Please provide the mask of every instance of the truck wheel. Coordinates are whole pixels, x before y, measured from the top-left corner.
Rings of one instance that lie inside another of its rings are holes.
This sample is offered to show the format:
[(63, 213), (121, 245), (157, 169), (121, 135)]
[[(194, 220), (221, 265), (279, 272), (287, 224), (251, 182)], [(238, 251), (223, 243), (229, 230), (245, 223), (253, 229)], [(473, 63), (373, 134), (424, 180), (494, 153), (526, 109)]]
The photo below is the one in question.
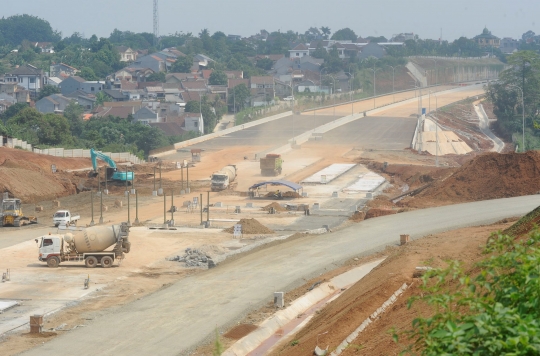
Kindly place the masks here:
[(113, 260), (112, 258), (108, 256), (105, 256), (101, 258), (101, 266), (104, 268), (110, 268), (113, 264)]
[(87, 268), (94, 268), (96, 267), (98, 263), (97, 258), (93, 256), (90, 256), (85, 259), (85, 264)]
[(53, 268), (57, 268), (59, 266), (60, 262), (59, 258), (55, 256), (54, 256), (47, 258), (47, 263), (48, 267)]

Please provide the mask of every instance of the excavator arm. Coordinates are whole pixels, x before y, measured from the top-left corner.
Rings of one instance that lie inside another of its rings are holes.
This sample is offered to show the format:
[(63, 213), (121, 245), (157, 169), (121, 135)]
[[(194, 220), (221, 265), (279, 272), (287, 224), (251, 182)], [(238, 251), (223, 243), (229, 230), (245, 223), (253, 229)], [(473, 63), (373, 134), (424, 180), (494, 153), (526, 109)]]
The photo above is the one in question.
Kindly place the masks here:
[(110, 167), (116, 170), (117, 167), (115, 162), (109, 157), (100, 152), (96, 151), (92, 148), (93, 149), (90, 149), (91, 158), (94, 171), (97, 171), (97, 160), (98, 158), (106, 162), (109, 166)]

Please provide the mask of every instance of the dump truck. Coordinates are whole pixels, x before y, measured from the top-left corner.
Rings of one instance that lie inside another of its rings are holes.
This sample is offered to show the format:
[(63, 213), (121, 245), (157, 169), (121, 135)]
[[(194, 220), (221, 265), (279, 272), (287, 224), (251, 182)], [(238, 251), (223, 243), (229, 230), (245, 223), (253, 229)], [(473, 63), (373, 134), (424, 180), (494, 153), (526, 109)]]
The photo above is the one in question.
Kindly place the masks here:
[(282, 165), (283, 161), (280, 154), (267, 154), (267, 156), (260, 159), (260, 167), (262, 176), (276, 176), (281, 174), (282, 170)]
[(48, 234), (35, 239), (39, 249), (39, 261), (47, 263), (48, 267), (54, 268), (59, 266), (63, 262), (84, 262), (87, 268), (93, 268), (100, 264), (104, 268), (110, 268), (116, 259), (120, 261), (124, 258), (125, 254), (130, 252), (129, 231), (129, 225), (125, 222), (120, 225), (104, 226), (94, 226), (79, 231), (71, 230), (63, 234)]
[(81, 219), (79, 214), (72, 213), (68, 210), (58, 210), (53, 216), (53, 223), (55, 227), (62, 225), (68, 226), (72, 225), (76, 226), (77, 225), (77, 221)]
[(33, 216), (24, 216), (22, 209), (21, 200), (16, 198), (9, 198), (7, 199), (3, 199), (2, 204), (2, 210), (1, 214), (2, 222), (2, 226), (13, 226), (18, 227), (23, 225), (37, 223), (37, 217)]
[(235, 179), (237, 174), (237, 170), (235, 165), (228, 165), (219, 171), (212, 174), (211, 179), (211, 191), (219, 191), (227, 189), (231, 186), (231, 184)]

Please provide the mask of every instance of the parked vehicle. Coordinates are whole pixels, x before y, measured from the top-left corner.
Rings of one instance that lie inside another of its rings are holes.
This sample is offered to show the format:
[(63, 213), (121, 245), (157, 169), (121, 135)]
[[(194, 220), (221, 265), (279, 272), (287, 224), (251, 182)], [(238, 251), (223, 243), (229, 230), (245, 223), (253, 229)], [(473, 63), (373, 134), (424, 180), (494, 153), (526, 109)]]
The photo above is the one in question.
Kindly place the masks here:
[(53, 223), (55, 227), (57, 227), (61, 225), (70, 226), (72, 226), (70, 225), (76, 226), (79, 219), (80, 221), (80, 215), (71, 213), (69, 210), (58, 210), (53, 216)]
[(212, 174), (211, 179), (211, 191), (219, 191), (224, 190), (229, 188), (231, 184), (235, 179), (237, 174), (237, 170), (235, 165), (228, 165), (219, 171)]
[(260, 158), (260, 163), (261, 175), (266, 176), (276, 176), (282, 173), (282, 165), (283, 161), (280, 154), (267, 154), (266, 157)]
[[(119, 225), (114, 225), (109, 227), (103, 226), (98, 226), (90, 227), (80, 231), (74, 231), (63, 234), (53, 234), (45, 235), (35, 239), (39, 249), (39, 261), (46, 262), (49, 267), (53, 268), (58, 267), (60, 263), (69, 261), (76, 262), (84, 262), (87, 268), (91, 268), (96, 267), (99, 263), (104, 268), (108, 268), (112, 266), (115, 260), (120, 260), (124, 258), (124, 253), (130, 253), (129, 228), (126, 222)], [(110, 250), (106, 250), (110, 247), (114, 247)]]

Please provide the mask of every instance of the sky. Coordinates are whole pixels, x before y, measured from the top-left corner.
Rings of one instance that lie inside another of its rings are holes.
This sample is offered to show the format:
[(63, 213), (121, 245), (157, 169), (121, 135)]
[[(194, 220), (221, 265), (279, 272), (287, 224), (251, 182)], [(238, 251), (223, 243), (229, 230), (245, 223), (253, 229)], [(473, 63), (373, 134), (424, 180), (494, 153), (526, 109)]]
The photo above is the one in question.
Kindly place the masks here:
[[(291, 30), (302, 33), (311, 27), (328, 26), (332, 32), (349, 26), (359, 36), (384, 36), (388, 38), (402, 32), (412, 32), (422, 38), (438, 39), (442, 35), (443, 40), (452, 41), (462, 36), (470, 38), (481, 33), (485, 26), (496, 36), (518, 38), (530, 29), (540, 35), (540, 17), (537, 25), (536, 19), (540, 13), (540, 1), (536, 0), (323, 0), (209, 0), (201, 1), (159, 0), (159, 34), (164, 35), (180, 32), (197, 34), (206, 27), (211, 33), (219, 31), (229, 34), (248, 36), (264, 29), (270, 32)], [(64, 38), (75, 32), (83, 33), (86, 38), (95, 33), (98, 37), (108, 37), (115, 28), (123, 31), (142, 32), (153, 32), (153, 0), (0, 0), (0, 16), (6, 17), (17, 14), (30, 14), (49, 21), (53, 29), (61, 31)]]

